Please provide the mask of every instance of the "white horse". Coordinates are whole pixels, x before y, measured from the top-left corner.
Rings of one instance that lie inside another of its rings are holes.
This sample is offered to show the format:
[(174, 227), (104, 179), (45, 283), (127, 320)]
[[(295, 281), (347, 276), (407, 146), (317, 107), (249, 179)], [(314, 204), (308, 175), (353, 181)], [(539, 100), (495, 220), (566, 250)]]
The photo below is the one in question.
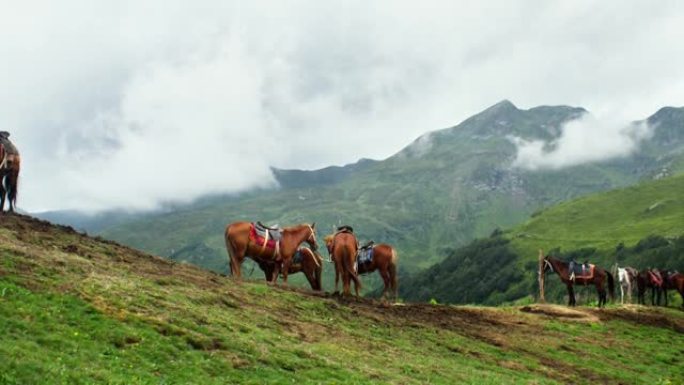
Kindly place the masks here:
[(635, 269), (630, 267), (626, 267), (622, 268), (618, 267), (618, 279), (620, 288), (621, 296), (621, 304), (624, 304), (624, 296), (626, 290), (629, 302), (630, 304), (632, 301), (632, 291), (636, 286), (636, 280), (639, 272)]

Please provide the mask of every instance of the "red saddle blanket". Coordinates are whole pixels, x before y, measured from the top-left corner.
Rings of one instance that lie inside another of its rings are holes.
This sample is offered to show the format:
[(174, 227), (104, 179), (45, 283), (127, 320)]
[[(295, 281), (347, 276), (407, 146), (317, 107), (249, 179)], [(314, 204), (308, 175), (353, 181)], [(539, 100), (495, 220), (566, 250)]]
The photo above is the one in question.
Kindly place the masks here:
[(252, 241), (259, 246), (262, 247), (264, 246), (264, 242), (266, 242), (266, 247), (270, 249), (275, 249), (277, 241), (274, 240), (269, 238), (267, 242), (266, 241), (265, 237), (263, 237), (258, 234), (257, 233), (254, 225), (252, 225), (250, 229), (250, 240)]
[(648, 271), (649, 276), (651, 284), (652, 284), (656, 286), (662, 286), (663, 282), (662, 276), (658, 273), (656, 273), (652, 271)]
[(571, 273), (571, 278), (576, 279), (591, 279), (594, 277), (595, 269), (595, 265), (591, 264), (588, 264), (588, 268), (582, 268), (581, 265), (576, 265), (575, 267)]

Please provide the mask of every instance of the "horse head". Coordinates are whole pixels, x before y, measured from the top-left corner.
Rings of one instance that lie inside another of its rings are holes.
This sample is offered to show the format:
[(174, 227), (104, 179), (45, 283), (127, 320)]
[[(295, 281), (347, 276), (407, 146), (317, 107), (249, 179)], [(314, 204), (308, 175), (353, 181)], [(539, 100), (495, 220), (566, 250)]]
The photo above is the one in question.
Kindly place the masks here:
[(315, 227), (315, 222), (311, 225), (306, 225), (310, 228), (310, 233), (306, 241), (314, 252), (318, 250), (318, 245), (316, 240)]
[(542, 261), (544, 265), (543, 271), (546, 273), (547, 272), (555, 272), (555, 269), (551, 260), (551, 258), (549, 255), (545, 255), (542, 260)]

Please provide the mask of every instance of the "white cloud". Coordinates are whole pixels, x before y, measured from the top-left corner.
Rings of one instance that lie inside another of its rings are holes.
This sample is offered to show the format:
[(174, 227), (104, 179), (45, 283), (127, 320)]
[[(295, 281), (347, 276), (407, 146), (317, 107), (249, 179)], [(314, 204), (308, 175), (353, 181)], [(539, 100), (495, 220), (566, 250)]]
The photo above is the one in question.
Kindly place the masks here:
[(6, 2), (0, 15), (0, 126), (10, 131), (24, 158), (19, 207), (30, 210), (78, 208), (152, 208), (163, 202), (186, 201), (210, 192), (233, 192), (274, 183), (268, 166), (309, 168), (352, 162), (359, 158), (386, 158), (427, 131), (452, 125), (506, 97), (524, 108), (541, 104), (582, 105), (604, 116), (639, 119), (664, 106), (684, 99), (684, 45), (671, 43), (684, 38), (684, 2), (664, 0), (656, 7), (645, 1), (626, 6), (620, 1), (489, 2), (475, 5), (470, 2), (328, 1), (261, 2), (219, 1), (125, 1), (105, 3), (75, 0)]
[(515, 137), (510, 138), (518, 147), (517, 157), (513, 162), (513, 166), (531, 170), (544, 169), (555, 169), (627, 156), (637, 150), (641, 141), (650, 137), (653, 133), (653, 128), (644, 122), (629, 123), (611, 118), (598, 119), (590, 114), (586, 114), (579, 118), (568, 122), (561, 127), (561, 134), (559, 138), (549, 143), (539, 140), (528, 141)]

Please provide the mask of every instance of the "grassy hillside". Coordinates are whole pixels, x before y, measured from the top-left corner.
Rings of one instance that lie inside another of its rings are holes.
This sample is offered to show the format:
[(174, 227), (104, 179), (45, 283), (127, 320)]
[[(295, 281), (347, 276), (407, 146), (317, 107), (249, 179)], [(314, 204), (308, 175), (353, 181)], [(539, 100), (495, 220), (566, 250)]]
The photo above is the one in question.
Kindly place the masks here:
[(641, 239), (652, 234), (673, 237), (684, 234), (684, 174), (673, 177), (594, 195), (563, 203), (538, 212), (529, 220), (506, 234), (507, 238), (511, 239), (515, 248), (523, 254), (534, 255), (539, 248), (547, 249), (557, 247), (564, 249), (573, 249), (591, 247), (611, 253), (617, 244), (634, 245)]
[[(658, 175), (669, 175), (684, 166), (684, 108), (665, 108), (647, 120), (656, 131), (652, 139), (643, 145), (638, 153), (628, 157), (556, 170), (526, 171), (511, 166), (517, 151), (510, 137), (551, 142), (558, 137), (563, 123), (581, 116), (586, 110), (565, 106), (543, 107), (521, 110), (508, 101), (503, 101), (453, 127), (426, 134), (392, 157), (381, 161), (364, 160), (344, 167), (331, 167), (316, 171), (276, 170), (275, 175), (281, 185), (279, 189), (256, 191), (228, 197), (210, 197), (188, 206), (176, 207), (164, 213), (132, 218), (113, 213), (108, 227), (106, 215), (79, 221), (72, 215), (61, 219), (132, 246), (179, 261), (187, 261), (220, 272), (227, 272), (227, 266), (222, 234), (225, 224), (240, 220), (257, 220), (284, 225), (316, 221), (322, 233), (341, 223), (352, 224), (362, 240), (372, 239), (393, 244), (400, 250), (402, 270), (418, 271), (444, 259), (449, 248), (463, 245), (475, 238), (488, 235), (494, 228), (509, 228), (521, 222), (538, 209), (589, 193), (631, 185)], [(61, 220), (55, 213), (48, 216), (51, 220)]]
[[(515, 300), (536, 293), (536, 268), (539, 248), (567, 258), (574, 255), (577, 260), (588, 259), (607, 268), (616, 263), (633, 266), (637, 268), (656, 267), (684, 270), (684, 248), (677, 246), (684, 241), (684, 178), (683, 174), (672, 177), (568, 201), (535, 213), (528, 221), (488, 240), (480, 240), (454, 252), (442, 263), (402, 284), (402, 295), (415, 300), (427, 300), (433, 296), (439, 300), (460, 303), (498, 303)], [(557, 293), (564, 292), (555, 276), (550, 276), (551, 291)], [(468, 277), (483, 277), (477, 285), (470, 282)]]
[(672, 310), (633, 307), (598, 311), (586, 308), (572, 310), (550, 306), (493, 308), (403, 304), (387, 306), (367, 300), (347, 301), (308, 292), (282, 289), (252, 282), (241, 283), (189, 265), (172, 262), (25, 217), (0, 216), (0, 336), (0, 384), (201, 384), (248, 383), (426, 383), (529, 384), (584, 383), (660, 384), (684, 382), (684, 313)]

